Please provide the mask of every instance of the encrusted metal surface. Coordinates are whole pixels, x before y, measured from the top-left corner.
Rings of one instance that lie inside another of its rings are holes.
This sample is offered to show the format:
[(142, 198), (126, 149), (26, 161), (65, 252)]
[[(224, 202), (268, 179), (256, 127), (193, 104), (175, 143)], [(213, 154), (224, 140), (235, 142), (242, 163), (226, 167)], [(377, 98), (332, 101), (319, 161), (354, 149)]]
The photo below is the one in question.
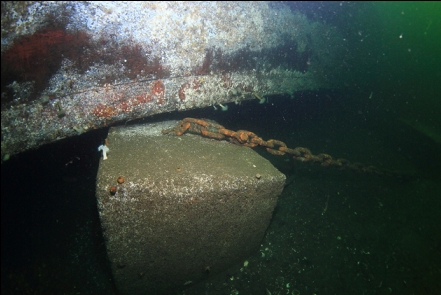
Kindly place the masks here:
[(1, 150), (2, 156), (12, 154), (120, 121), (176, 110), (183, 110), (252, 99), (257, 95), (285, 94), (293, 95), (296, 91), (330, 87), (341, 71), (334, 66), (342, 51), (344, 42), (335, 29), (324, 24), (313, 22), (281, 3), (259, 2), (61, 2), (2, 2), (2, 96), (1, 127), (2, 135)]

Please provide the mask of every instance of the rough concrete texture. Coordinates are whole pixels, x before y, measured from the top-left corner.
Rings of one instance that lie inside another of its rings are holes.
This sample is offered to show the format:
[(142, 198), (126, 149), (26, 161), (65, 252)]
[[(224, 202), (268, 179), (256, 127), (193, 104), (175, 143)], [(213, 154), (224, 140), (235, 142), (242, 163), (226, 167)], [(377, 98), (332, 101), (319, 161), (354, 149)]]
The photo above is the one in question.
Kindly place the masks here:
[[(160, 131), (174, 126), (177, 122), (165, 122), (154, 125), (110, 128), (108, 138), (110, 151), (107, 160), (101, 160), (97, 177), (97, 201), (108, 253), (117, 287), (122, 294), (169, 294), (174, 290), (178, 290), (214, 275), (235, 263), (242, 261), (258, 248), (271, 218), (272, 213), (285, 182), (285, 176), (252, 149), (235, 145), (227, 142), (208, 139), (198, 135), (186, 134), (182, 136), (162, 135)], [(124, 183), (118, 184), (118, 176), (124, 177)], [(109, 189), (116, 186), (116, 193), (112, 195)]]
[(173, 2), (143, 1), (47, 1), (43, 2), (5, 1), (1, 3), (2, 23), (1, 63), (2, 71), (1, 96), (1, 157), (38, 147), (44, 144), (123, 121), (169, 111), (199, 108), (217, 104), (255, 99), (254, 93), (260, 96), (279, 94), (292, 95), (299, 91), (338, 86), (340, 75), (346, 72), (342, 63), (346, 45), (344, 39), (334, 27), (310, 19), (281, 2), (209, 1), (200, 2), (180, 1)]

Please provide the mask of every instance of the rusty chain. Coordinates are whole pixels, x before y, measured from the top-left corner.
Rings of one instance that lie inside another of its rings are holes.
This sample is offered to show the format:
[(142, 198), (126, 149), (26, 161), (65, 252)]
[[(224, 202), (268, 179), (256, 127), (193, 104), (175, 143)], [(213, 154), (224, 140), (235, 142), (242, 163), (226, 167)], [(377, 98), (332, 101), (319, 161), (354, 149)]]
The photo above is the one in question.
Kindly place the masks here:
[(259, 137), (254, 133), (249, 131), (243, 130), (234, 131), (227, 129), (223, 126), (213, 122), (205, 120), (192, 118), (185, 118), (179, 122), (176, 126), (170, 129), (162, 130), (162, 134), (172, 134), (180, 136), (186, 132), (200, 134), (206, 137), (218, 140), (228, 140), (233, 143), (239, 145), (253, 148), (257, 146), (265, 147), (268, 152), (274, 155), (282, 156), (286, 154), (291, 155), (296, 160), (302, 162), (310, 162), (317, 163), (325, 167), (333, 166), (342, 169), (347, 169), (360, 172), (376, 174), (382, 176), (387, 176), (402, 177), (402, 174), (383, 169), (379, 169), (373, 166), (367, 166), (360, 163), (352, 163), (345, 159), (333, 159), (332, 156), (323, 153), (315, 155), (308, 149), (303, 147), (289, 148), (284, 142), (274, 139), (270, 139), (266, 141)]

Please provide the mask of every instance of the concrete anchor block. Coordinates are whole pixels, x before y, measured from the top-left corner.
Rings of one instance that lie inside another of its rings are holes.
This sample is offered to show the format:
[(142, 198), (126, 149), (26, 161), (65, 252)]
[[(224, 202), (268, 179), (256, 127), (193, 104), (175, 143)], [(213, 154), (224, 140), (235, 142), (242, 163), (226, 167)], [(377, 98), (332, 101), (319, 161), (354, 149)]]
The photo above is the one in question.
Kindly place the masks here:
[[(257, 250), (268, 226), (274, 209), (285, 182), (285, 176), (268, 161), (249, 148), (190, 134), (180, 136), (162, 135), (160, 131), (174, 126), (177, 122), (165, 122), (160, 124), (126, 127), (114, 127), (109, 130), (108, 140), (110, 150), (106, 161), (101, 160), (97, 177), (97, 201), (108, 255), (116, 284), (121, 294), (167, 294), (203, 280), (245, 259)], [(111, 187), (117, 191), (111, 192)]]

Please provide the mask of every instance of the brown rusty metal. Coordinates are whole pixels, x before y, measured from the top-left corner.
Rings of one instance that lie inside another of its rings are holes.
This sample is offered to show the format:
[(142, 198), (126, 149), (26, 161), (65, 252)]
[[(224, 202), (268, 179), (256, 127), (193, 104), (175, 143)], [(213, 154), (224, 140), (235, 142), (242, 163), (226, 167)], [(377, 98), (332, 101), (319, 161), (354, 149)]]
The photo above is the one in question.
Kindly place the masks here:
[(186, 118), (181, 121), (173, 128), (161, 131), (164, 134), (172, 134), (180, 136), (186, 132), (196, 133), (209, 138), (220, 140), (226, 139), (236, 144), (249, 147), (253, 147), (260, 146), (265, 147), (268, 152), (274, 155), (282, 156), (286, 154), (290, 155), (295, 160), (302, 162), (310, 162), (319, 164), (324, 167), (336, 167), (343, 170), (344, 169), (383, 176), (403, 177), (403, 174), (371, 166), (367, 166), (361, 163), (356, 162), (352, 163), (348, 160), (343, 158), (335, 159), (328, 154), (321, 153), (315, 156), (309, 149), (302, 147), (290, 148), (282, 141), (274, 139), (270, 139), (266, 141), (259, 137), (255, 133), (245, 130), (241, 130), (235, 131), (227, 129), (223, 126), (216, 123), (200, 119), (190, 118)]

